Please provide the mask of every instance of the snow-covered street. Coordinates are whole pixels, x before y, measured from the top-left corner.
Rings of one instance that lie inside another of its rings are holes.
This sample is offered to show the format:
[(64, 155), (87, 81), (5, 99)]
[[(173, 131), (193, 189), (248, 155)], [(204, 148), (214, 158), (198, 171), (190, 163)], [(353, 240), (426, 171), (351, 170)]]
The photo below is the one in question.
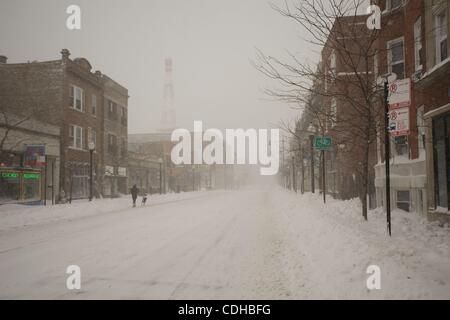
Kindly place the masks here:
[[(130, 208), (130, 199), (100, 200), (44, 208), (38, 207), (0, 206), (0, 298), (89, 299), (97, 298), (130, 299), (313, 299), (360, 298), (367, 299), (394, 298), (450, 298), (450, 228), (431, 224), (410, 213), (395, 211), (393, 215), (393, 238), (386, 236), (383, 213), (377, 210), (369, 213), (369, 222), (364, 222), (360, 216), (357, 202), (331, 200), (324, 206), (319, 196), (308, 194), (301, 196), (278, 189), (248, 189), (236, 191), (217, 191), (166, 195), (150, 197), (146, 207)], [(77, 264), (81, 269), (81, 290), (70, 291), (66, 287), (66, 267)], [(381, 290), (368, 290), (366, 286), (367, 275), (366, 270), (369, 265), (378, 265), (381, 270)]]

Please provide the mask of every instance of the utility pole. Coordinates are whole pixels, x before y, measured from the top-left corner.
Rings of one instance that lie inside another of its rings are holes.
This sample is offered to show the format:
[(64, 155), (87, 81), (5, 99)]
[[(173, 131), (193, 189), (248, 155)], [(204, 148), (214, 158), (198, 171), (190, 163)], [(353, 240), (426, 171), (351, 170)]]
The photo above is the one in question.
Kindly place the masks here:
[(162, 195), (162, 177), (163, 179), (162, 174), (162, 159), (159, 163), (159, 170), (160, 180), (159, 178), (160, 182), (159, 180), (160, 184), (160, 195)]
[(194, 193), (195, 190), (195, 165), (193, 165), (192, 168), (192, 189)]
[(282, 177), (282, 187), (286, 187), (285, 170), (285, 164), (284, 151), (285, 145), (284, 136), (282, 139), (282, 149), (281, 151), (282, 155), (281, 159)]
[(301, 194), (304, 194), (304, 172), (305, 174), (304, 165), (304, 154), (303, 145), (300, 145), (301, 155), (300, 159), (301, 161), (301, 179), (302, 177), (301, 184)]
[(387, 228), (390, 237), (391, 235), (391, 218), (390, 195), (390, 143), (389, 120), (389, 103), (388, 99), (389, 89), (389, 85), (387, 79), (384, 83), (384, 93), (385, 115), (385, 177), (386, 199), (386, 204), (387, 224)]
[(44, 204), (46, 207), (47, 203), (47, 189), (48, 187), (47, 182), (48, 166), (48, 159), (46, 154), (45, 156), (45, 170), (44, 183), (45, 187), (44, 196)]
[(314, 135), (310, 135), (310, 153), (311, 161), (310, 159), (311, 167), (311, 192), (314, 193), (315, 193), (315, 183), (314, 178), (315, 180), (314, 165), (315, 167), (314, 158)]
[(292, 186), (293, 190), (297, 193), (297, 187), (296, 174), (295, 157), (296, 156), (292, 156)]
[(326, 202), (326, 192), (325, 175), (325, 170), (326, 166), (325, 157), (325, 150), (323, 150), (321, 151), (322, 155), (322, 187), (323, 197), (324, 205)]

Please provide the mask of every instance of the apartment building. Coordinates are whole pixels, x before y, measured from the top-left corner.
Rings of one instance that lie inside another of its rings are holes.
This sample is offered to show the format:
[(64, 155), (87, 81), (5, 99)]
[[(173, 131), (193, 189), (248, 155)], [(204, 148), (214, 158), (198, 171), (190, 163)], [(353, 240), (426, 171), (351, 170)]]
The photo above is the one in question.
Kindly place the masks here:
[(423, 46), (425, 54), (424, 65), (422, 72), (415, 81), (416, 95), (416, 102), (421, 118), (419, 134), (419, 140), (425, 145), (426, 155), (426, 170), (427, 210), (429, 219), (433, 220), (450, 221), (450, 154), (448, 150), (450, 150), (450, 57), (448, 49), (450, 45), (450, 26), (449, 22), (450, 12), (450, 0), (430, 0), (425, 3), (423, 25), (425, 42)]
[[(0, 93), (2, 97), (2, 106), (7, 106), (16, 114), (23, 117), (28, 115), (37, 121), (59, 128), (59, 177), (57, 199), (63, 201), (68, 199), (87, 198), (90, 193), (91, 148), (92, 150), (93, 196), (109, 195), (116, 190), (125, 193), (127, 189), (126, 180), (127, 109), (128, 90), (98, 71), (93, 71), (90, 62), (84, 58), (71, 59), (69, 50), (63, 48), (60, 59), (51, 61), (19, 63), (7, 63), (3, 57), (0, 64)], [(106, 166), (104, 162), (104, 155), (107, 150)], [(119, 182), (113, 184), (111, 176)], [(110, 112), (110, 102), (113, 102), (112, 112)], [(112, 168), (110, 177), (107, 168)], [(105, 179), (106, 187), (102, 187)], [(118, 186), (114, 190), (111, 185)]]
[(127, 173), (127, 155), (128, 119), (128, 90), (107, 76), (103, 74), (102, 79), (104, 90), (103, 102), (104, 122), (104, 147), (103, 187), (103, 195), (107, 197), (114, 197), (120, 194), (124, 194), (128, 193)]
[[(423, 110), (416, 100), (418, 93), (417, 82), (427, 67), (425, 59), (425, 20), (424, 9), (427, 2), (422, 0), (400, 1), (378, 1), (382, 11), (382, 19), (384, 23), (380, 34), (375, 44), (377, 54), (373, 72), (377, 76), (395, 73), (397, 81), (393, 86), (403, 85), (407, 90), (405, 101), (401, 107), (391, 104), (390, 119), (390, 125), (397, 128), (391, 132), (390, 186), (391, 190), (391, 207), (421, 214), (425, 214), (427, 205), (426, 196), (426, 176), (425, 151), (422, 120)], [(381, 121), (378, 145), (378, 162), (375, 166), (375, 182), (377, 197), (377, 206), (384, 207), (386, 194), (385, 189), (384, 124)], [(405, 120), (400, 123), (400, 116)], [(383, 106), (384, 102), (380, 100), (380, 105)]]

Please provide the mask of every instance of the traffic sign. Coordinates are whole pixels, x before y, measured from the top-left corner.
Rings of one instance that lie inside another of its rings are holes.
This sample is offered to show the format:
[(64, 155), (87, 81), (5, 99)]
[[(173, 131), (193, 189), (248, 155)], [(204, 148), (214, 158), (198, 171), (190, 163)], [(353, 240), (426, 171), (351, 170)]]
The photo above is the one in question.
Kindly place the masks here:
[(331, 148), (332, 144), (332, 138), (328, 136), (324, 136), (322, 137), (315, 137), (314, 140), (314, 145), (315, 149), (320, 150), (327, 150)]
[(405, 108), (394, 109), (389, 111), (389, 127), (390, 133), (394, 136), (401, 136), (408, 135), (409, 133), (410, 120), (409, 117), (409, 107), (403, 107)]
[(407, 79), (398, 80), (390, 84), (389, 89), (389, 105), (390, 109), (401, 108), (405, 107), (410, 106), (411, 102), (411, 81), (408, 77)]

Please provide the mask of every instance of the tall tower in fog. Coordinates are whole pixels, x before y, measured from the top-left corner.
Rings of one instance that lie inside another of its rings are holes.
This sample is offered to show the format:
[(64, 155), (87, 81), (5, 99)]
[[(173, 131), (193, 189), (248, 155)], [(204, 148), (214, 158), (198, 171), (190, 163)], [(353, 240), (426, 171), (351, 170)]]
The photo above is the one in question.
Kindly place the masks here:
[(165, 61), (165, 70), (164, 93), (164, 99), (163, 104), (161, 110), (161, 131), (171, 131), (176, 128), (176, 115), (174, 101), (174, 94), (172, 73), (173, 69), (173, 63), (171, 58), (167, 58)]

